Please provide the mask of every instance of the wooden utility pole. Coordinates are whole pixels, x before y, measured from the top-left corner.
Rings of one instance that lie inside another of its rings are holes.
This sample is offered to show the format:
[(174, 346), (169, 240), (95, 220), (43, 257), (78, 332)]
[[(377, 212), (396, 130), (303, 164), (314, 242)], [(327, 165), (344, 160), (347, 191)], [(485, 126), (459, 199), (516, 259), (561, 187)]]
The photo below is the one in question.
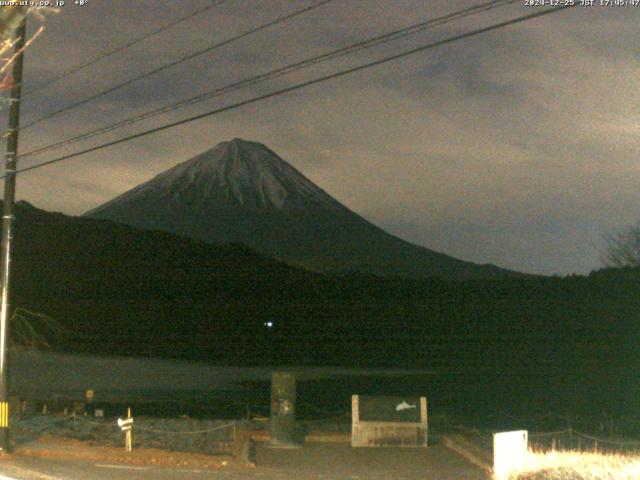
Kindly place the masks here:
[(14, 62), (12, 75), (14, 84), (11, 90), (9, 113), (9, 127), (6, 137), (6, 145), (5, 174), (0, 267), (0, 411), (0, 449), (4, 451), (10, 451), (9, 419), (8, 355), (10, 307), (9, 298), (12, 230), (13, 226), (15, 196), (19, 122), (24, 50), (26, 38), (26, 16), (15, 33), (16, 41), (14, 48), (18, 54)]

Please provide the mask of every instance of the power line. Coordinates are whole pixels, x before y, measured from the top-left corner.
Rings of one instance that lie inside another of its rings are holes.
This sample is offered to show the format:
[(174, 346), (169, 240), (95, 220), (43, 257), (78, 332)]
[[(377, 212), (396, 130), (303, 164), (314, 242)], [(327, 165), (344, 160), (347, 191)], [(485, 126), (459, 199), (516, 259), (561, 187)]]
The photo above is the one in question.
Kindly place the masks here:
[(251, 77), (208, 91), (173, 104), (169, 104), (151, 111), (125, 119), (109, 125), (92, 130), (58, 142), (40, 147), (22, 154), (20, 158), (37, 155), (76, 143), (80, 141), (149, 119), (161, 114), (167, 113), (252, 85), (289, 74), (296, 71), (350, 54), (360, 50), (370, 48), (396, 40), (418, 32), (472, 15), (518, 2), (521, 0), (494, 0), (409, 26), (353, 44), (276, 69), (263, 74)]
[(218, 0), (206, 6), (163, 26), (136, 38), (120, 46), (105, 52), (95, 57), (67, 70), (50, 80), (41, 85), (27, 90), (22, 97), (28, 96), (49, 88), (55, 83), (99, 62), (104, 59), (122, 52), (148, 39), (174, 27), (175, 26), (220, 5), (228, 0)]
[(479, 29), (425, 45), (355, 67), (300, 83), (262, 95), (258, 96), (207, 112), (161, 126), (70, 154), (17, 170), (17, 173), (22, 173), (60, 162), (129, 141), (218, 114), (267, 99), (347, 75), (425, 51), (460, 40), (515, 24), (562, 11), (576, 5), (566, 5), (522, 16)]
[(204, 54), (263, 30), (306, 13), (334, 1), (335, 0), (322, 0), (311, 5), (280, 17), (222, 41), (166, 64), (93, 95), (77, 102), (64, 107), (28, 123), (21, 128), (22, 131), (60, 114), (87, 103), (148, 77), (173, 67)]

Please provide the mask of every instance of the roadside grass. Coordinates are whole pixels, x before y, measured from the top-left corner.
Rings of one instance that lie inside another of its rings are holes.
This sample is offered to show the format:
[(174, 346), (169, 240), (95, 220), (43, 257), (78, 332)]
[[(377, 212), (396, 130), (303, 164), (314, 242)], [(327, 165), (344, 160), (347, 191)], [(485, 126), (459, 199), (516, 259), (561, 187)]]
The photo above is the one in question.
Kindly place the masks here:
[(512, 473), (509, 480), (621, 480), (640, 479), (640, 454), (636, 453), (623, 454), (615, 453), (605, 453), (578, 451), (549, 451), (545, 452), (530, 450), (528, 455), (526, 464), (517, 472)]

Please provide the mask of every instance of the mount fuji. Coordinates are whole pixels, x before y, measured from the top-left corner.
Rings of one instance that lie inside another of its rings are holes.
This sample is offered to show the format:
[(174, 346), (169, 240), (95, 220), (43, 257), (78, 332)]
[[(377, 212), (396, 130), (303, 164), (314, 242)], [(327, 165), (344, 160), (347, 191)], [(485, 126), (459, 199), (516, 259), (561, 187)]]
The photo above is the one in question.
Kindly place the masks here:
[(149, 230), (160, 230), (213, 243), (243, 243), (258, 251), (288, 263), (317, 271), (356, 272), (417, 278), (438, 276), (461, 279), (498, 277), (515, 273), (490, 265), (480, 265), (464, 261), (415, 245), (389, 234), (352, 211), (332, 197), (263, 144), (234, 138), (176, 166), (85, 214), (89, 217), (109, 220)]

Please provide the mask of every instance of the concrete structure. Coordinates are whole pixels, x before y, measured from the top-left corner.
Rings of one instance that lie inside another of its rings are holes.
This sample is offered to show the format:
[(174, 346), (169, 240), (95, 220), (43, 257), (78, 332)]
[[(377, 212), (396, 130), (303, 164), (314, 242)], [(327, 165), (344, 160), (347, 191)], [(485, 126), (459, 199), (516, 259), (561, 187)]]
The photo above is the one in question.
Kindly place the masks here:
[(426, 397), (373, 397), (352, 395), (352, 435), (351, 446), (356, 447), (381, 447), (388, 446), (411, 447), (428, 447), (428, 428), (427, 401)]
[(296, 437), (295, 411), (296, 401), (296, 379), (293, 374), (285, 372), (274, 372), (272, 375), (271, 392), (271, 403), (270, 422), (271, 444), (274, 446), (286, 446), (290, 447), (297, 446), (300, 442)]

